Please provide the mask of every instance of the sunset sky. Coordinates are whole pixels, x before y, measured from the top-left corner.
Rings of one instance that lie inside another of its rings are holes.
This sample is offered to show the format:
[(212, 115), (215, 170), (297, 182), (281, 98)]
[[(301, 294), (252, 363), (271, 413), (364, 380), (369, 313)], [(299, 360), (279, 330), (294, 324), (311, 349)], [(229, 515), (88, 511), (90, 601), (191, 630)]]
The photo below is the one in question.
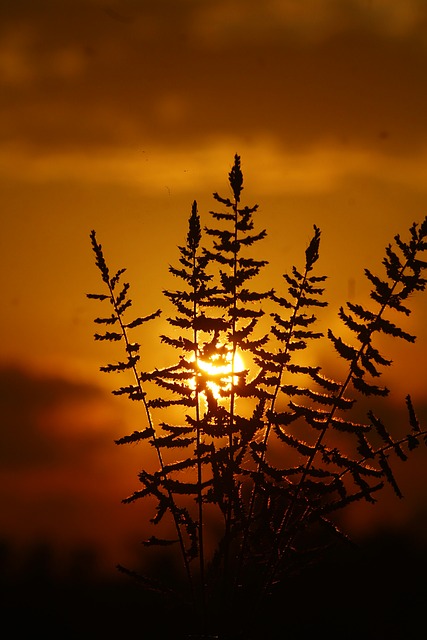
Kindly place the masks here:
[[(301, 263), (315, 223), (322, 231), (320, 271), (328, 275), (325, 323), (339, 331), (335, 312), (348, 299), (363, 303), (368, 291), (363, 268), (379, 271), (385, 247), (398, 232), (406, 239), (409, 226), (427, 216), (427, 2), (420, 0), (113, 0), (16, 1), (0, 3), (0, 89), (1, 317), (0, 537), (15, 544), (47, 539), (57, 545), (96, 544), (114, 565), (140, 537), (141, 511), (120, 505), (120, 500), (135, 489), (141, 461), (137, 449), (115, 447), (114, 439), (138, 427), (135, 411), (110, 395), (110, 380), (98, 370), (110, 358), (109, 346), (93, 342), (93, 319), (100, 311), (85, 295), (101, 289), (88, 234), (95, 228), (112, 268), (126, 267), (135, 306), (143, 316), (165, 305), (162, 290), (171, 284), (168, 265), (177, 261), (194, 198), (206, 224), (214, 192), (229, 196), (227, 177), (236, 152), (242, 157), (245, 205), (258, 203), (257, 226), (268, 230), (263, 253), (269, 261), (263, 281), (280, 291), (283, 273)], [(387, 375), (394, 407), (401, 406), (408, 391), (426, 416), (427, 346), (427, 294), (412, 300), (413, 314), (402, 327), (418, 336), (416, 345), (391, 344), (389, 353), (397, 367)], [(387, 501), (383, 511), (392, 523), (415, 522), (427, 537), (427, 496), (425, 473), (426, 454), (417, 454), (414, 470), (403, 475), (406, 503)], [(155, 343), (167, 324), (164, 319), (148, 328), (147, 345)], [(151, 364), (163, 360), (162, 347), (146, 351)], [(336, 365), (321, 351), (322, 362)]]

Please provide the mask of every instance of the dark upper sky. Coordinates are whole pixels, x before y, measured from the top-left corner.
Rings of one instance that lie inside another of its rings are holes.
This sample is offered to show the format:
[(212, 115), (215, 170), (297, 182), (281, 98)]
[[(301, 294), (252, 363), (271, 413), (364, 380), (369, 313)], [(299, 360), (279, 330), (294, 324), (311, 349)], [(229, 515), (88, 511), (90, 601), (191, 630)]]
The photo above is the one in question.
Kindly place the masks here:
[(384, 2), (380, 0), (251, 2), (247, 0), (204, 2), (192, 1), (103, 3), (95, 1), (3, 3), (1, 25), (2, 140), (6, 144), (23, 145), (35, 152), (146, 144), (192, 146), (212, 137), (271, 136), (288, 150), (298, 150), (322, 143), (353, 146), (385, 153), (412, 153), (424, 151), (426, 136), (427, 7), (422, 0)]

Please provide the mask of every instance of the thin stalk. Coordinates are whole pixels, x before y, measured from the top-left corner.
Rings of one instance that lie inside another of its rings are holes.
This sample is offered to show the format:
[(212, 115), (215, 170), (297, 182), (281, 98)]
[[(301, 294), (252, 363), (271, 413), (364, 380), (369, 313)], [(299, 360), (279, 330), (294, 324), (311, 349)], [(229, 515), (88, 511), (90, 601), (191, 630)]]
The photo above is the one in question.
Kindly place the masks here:
[[(199, 553), (199, 563), (200, 579), (201, 597), (202, 619), (203, 625), (205, 625), (206, 615), (205, 572), (204, 543), (203, 527), (204, 525), (202, 495), (202, 464), (200, 452), (201, 439), (200, 414), (200, 404), (198, 380), (198, 330), (194, 328), (193, 333), (194, 353), (195, 375), (196, 425), (196, 446), (197, 468), (197, 480), (198, 494), (197, 498), (198, 504), (198, 531)], [(193, 322), (197, 317), (197, 299), (198, 295), (196, 278), (194, 278), (193, 289)], [(193, 252), (193, 275), (196, 271), (196, 249)]]
[(229, 457), (227, 475), (228, 500), (225, 527), (224, 571), (223, 577), (224, 583), (224, 595), (227, 597), (229, 589), (230, 557), (231, 529), (231, 523), (233, 511), (234, 471), (233, 473), (234, 453), (233, 435), (234, 425), (235, 397), (234, 383), (236, 344), (236, 322), (237, 300), (237, 290), (236, 281), (237, 275), (238, 231), (238, 201), (236, 196), (233, 203), (234, 221), (233, 266), (233, 306), (231, 331), (232, 345), (231, 374), (231, 386), (229, 416), (229, 434), (228, 441)]
[[(185, 549), (185, 546), (174, 499), (171, 491), (167, 486), (167, 475), (160, 447), (158, 444), (150, 411), (147, 402), (145, 393), (139, 376), (135, 364), (132, 364), (132, 370), (139, 392), (138, 396), (142, 399), (149, 426), (153, 434), (152, 439), (162, 473), (174, 523), (179, 542), (182, 557), (192, 599), (194, 599), (194, 591), (193, 580), (189, 563)], [(110, 280), (110, 278), (107, 283), (115, 313), (118, 320), (125, 343), (126, 353), (130, 353), (130, 343), (128, 339), (126, 328), (123, 323)]]
[[(382, 453), (385, 453), (389, 451), (396, 451), (396, 447), (408, 444), (408, 436), (406, 436), (389, 444), (383, 446), (374, 451), (370, 457), (365, 456), (361, 458), (358, 462), (361, 464), (371, 461), (376, 456)], [(426, 439), (427, 435), (427, 430), (421, 430), (416, 434), (418, 439)], [(346, 468), (337, 475), (337, 479), (341, 479), (349, 473), (350, 469)]]
[(281, 522), (276, 534), (276, 543), (273, 548), (277, 549), (276, 560), (272, 554), (268, 567), (270, 574), (265, 583), (264, 594), (270, 586), (274, 579), (279, 565), (285, 555), (288, 551), (291, 540), (288, 541), (283, 550), (280, 550), (281, 544), (281, 540), (285, 534), (289, 523), (293, 515), (299, 496), (304, 485), (308, 474), (325, 436), (331, 424), (331, 422), (338, 408), (339, 400), (343, 398), (353, 377), (353, 371), (356, 368), (363, 353), (371, 341), (371, 337), (377, 329), (377, 325), (383, 314), (387, 308), (396, 288), (400, 283), (405, 271), (408, 267), (413, 257), (409, 257), (400, 270), (398, 276), (390, 290), (387, 300), (383, 302), (375, 318), (371, 323), (362, 343), (358, 351), (350, 364), (349, 371), (345, 380), (342, 385), (329, 414), (324, 427), (320, 433), (312, 452), (308, 458), (303, 472), (299, 481), (295, 487), (294, 494)]
[[(274, 411), (275, 405), (279, 391), (281, 387), (283, 374), (286, 366), (286, 358), (289, 350), (289, 346), (296, 320), (308, 275), (309, 269), (305, 268), (303, 279), (300, 285), (297, 299), (292, 316), (290, 320), (290, 326), (288, 336), (285, 343), (283, 352), (284, 356), (283, 361), (278, 370), (278, 379), (271, 400), (269, 410)], [(235, 585), (237, 585), (243, 566), (244, 556), (247, 547), (251, 525), (254, 517), (255, 502), (259, 486), (258, 480), (255, 480), (252, 490), (246, 525), (239, 555), (238, 568), (236, 572), (236, 580)], [(262, 463), (265, 459), (268, 440), (270, 435), (272, 424), (270, 419), (267, 424), (263, 440), (263, 445), (260, 456), (261, 460), (258, 462), (256, 478), (258, 476)]]

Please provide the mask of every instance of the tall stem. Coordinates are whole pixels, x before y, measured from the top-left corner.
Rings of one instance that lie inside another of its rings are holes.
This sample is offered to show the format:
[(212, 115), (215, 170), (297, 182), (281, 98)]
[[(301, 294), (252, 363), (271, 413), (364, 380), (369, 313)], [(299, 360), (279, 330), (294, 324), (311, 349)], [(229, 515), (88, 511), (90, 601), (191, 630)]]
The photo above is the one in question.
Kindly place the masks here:
[[(273, 582), (278, 568), (285, 555), (289, 550), (292, 540), (290, 537), (282, 550), (281, 547), (281, 542), (286, 533), (288, 526), (293, 515), (301, 492), (303, 488), (308, 474), (320, 449), (322, 443), (338, 408), (339, 402), (344, 396), (353, 377), (353, 373), (357, 366), (364, 352), (370, 343), (373, 333), (378, 330), (378, 324), (382, 316), (389, 305), (390, 300), (394, 294), (396, 288), (402, 280), (404, 273), (414, 256), (408, 258), (404, 265), (400, 269), (399, 273), (390, 289), (387, 299), (382, 303), (377, 314), (370, 324), (358, 351), (351, 362), (347, 376), (340, 388), (339, 392), (335, 397), (335, 401), (326, 420), (323, 428), (319, 435), (311, 453), (308, 458), (299, 481), (295, 486), (292, 498), (289, 505), (277, 530), (275, 548), (278, 552), (272, 556), (267, 568), (270, 574), (265, 584), (265, 592)], [(418, 250), (415, 246), (414, 253)]]
[[(205, 568), (203, 522), (202, 483), (201, 439), (200, 410), (198, 376), (199, 367), (198, 362), (199, 351), (198, 342), (198, 332), (195, 326), (193, 332), (194, 353), (195, 375), (196, 425), (196, 456), (197, 460), (198, 514), (198, 532), (199, 554), (200, 585), (201, 593), (202, 624), (205, 625), (206, 607), (205, 584)], [(197, 306), (198, 290), (196, 278), (194, 278), (193, 291), (193, 322), (195, 323), (198, 309)], [(193, 277), (196, 272), (196, 249), (193, 252)]]
[[(292, 316), (290, 320), (289, 332), (282, 352), (283, 356), (283, 361), (279, 368), (277, 382), (271, 399), (269, 408), (270, 412), (274, 411), (275, 405), (282, 382), (283, 373), (285, 372), (286, 361), (298, 311), (300, 307), (300, 301), (304, 292), (309, 270), (307, 267), (304, 273), (303, 279), (300, 285), (297, 299)], [(237, 584), (240, 578), (250, 533), (250, 529), (254, 518), (255, 503), (259, 487), (259, 481), (255, 480), (252, 489), (247, 520), (240, 549), (238, 566), (235, 584)], [(257, 465), (257, 470), (256, 477), (258, 478), (262, 463), (265, 459), (268, 440), (270, 435), (272, 424), (271, 420), (268, 420), (262, 443), (263, 444), (260, 455), (260, 460)]]
[[(157, 456), (160, 468), (163, 475), (164, 482), (176, 531), (178, 538), (182, 557), (192, 599), (194, 598), (194, 589), (192, 576), (184, 541), (180, 525), (179, 518), (175, 502), (172, 492), (167, 486), (167, 475), (160, 447), (158, 443), (151, 414), (149, 408), (139, 375), (135, 364), (132, 364), (132, 370), (136, 384), (138, 388), (138, 397), (142, 399), (149, 426), (153, 434), (152, 439)], [(126, 353), (130, 354), (130, 343), (127, 334), (126, 328), (123, 322), (110, 280), (108, 280), (108, 286), (114, 310), (119, 323), (122, 334), (124, 338)]]
[(236, 321), (237, 299), (237, 284), (236, 286), (237, 272), (238, 234), (238, 201), (236, 197), (233, 204), (234, 220), (233, 265), (232, 315), (231, 322), (232, 356), (231, 363), (231, 385), (230, 398), (229, 421), (228, 448), (228, 455), (227, 484), (228, 498), (225, 528), (224, 569), (224, 595), (227, 597), (229, 593), (230, 557), (231, 533), (231, 525), (233, 513), (234, 473), (233, 469), (234, 463), (234, 445), (233, 438), (234, 424), (235, 402), (234, 377), (235, 371), (236, 339)]

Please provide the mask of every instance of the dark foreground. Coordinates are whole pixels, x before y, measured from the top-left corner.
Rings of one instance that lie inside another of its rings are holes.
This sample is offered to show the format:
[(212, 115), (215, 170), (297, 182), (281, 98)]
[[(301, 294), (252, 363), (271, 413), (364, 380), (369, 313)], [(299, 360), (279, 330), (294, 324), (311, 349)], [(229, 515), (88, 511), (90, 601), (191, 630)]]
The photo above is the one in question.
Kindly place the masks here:
[[(383, 640), (408, 640), (425, 635), (425, 615), (427, 600), (427, 543), (421, 546), (397, 536), (381, 536), (366, 543), (363, 548), (339, 553), (294, 581), (289, 589), (283, 589), (277, 593), (269, 608), (239, 640), (298, 640), (308, 638)], [(4, 638), (31, 638), (39, 634), (45, 639), (72, 640), (99, 640), (111, 638), (149, 640), (185, 640), (194, 631), (189, 624), (184, 611), (165, 610), (153, 597), (148, 595), (132, 580), (118, 574), (117, 579), (102, 581), (81, 572), (60, 580), (51, 578), (47, 568), (40, 559), (21, 575), (14, 575), (7, 571), (6, 559), (2, 563), (0, 611)], [(222, 636), (220, 640), (235, 640), (236, 636)]]

